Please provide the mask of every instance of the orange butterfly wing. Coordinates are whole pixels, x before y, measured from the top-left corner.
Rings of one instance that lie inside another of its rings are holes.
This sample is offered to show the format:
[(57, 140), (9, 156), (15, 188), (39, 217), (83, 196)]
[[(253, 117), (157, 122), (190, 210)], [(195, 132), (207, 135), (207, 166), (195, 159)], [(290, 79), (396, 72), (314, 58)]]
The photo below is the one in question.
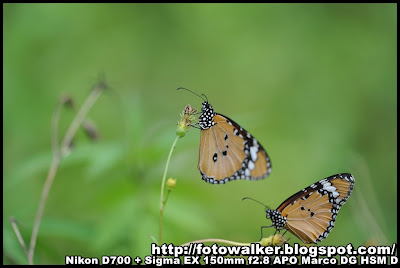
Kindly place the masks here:
[(310, 186), (295, 194), (286, 200), (278, 207), (276, 211), (280, 212), (282, 217), (286, 218), (286, 224), (284, 228), (289, 230), (293, 234), (299, 238), (305, 243), (316, 243), (326, 238), (333, 227), (340, 207), (345, 203), (352, 192), (354, 187), (354, 177), (350, 174), (339, 174), (324, 179)]
[(204, 180), (210, 183), (224, 183), (231, 180), (245, 179), (250, 180), (256, 180), (265, 178), (271, 172), (271, 162), (265, 150), (254, 137), (232, 120), (225, 116), (216, 113), (213, 117), (213, 126), (206, 129), (202, 129), (201, 134), (200, 142), (198, 167)]

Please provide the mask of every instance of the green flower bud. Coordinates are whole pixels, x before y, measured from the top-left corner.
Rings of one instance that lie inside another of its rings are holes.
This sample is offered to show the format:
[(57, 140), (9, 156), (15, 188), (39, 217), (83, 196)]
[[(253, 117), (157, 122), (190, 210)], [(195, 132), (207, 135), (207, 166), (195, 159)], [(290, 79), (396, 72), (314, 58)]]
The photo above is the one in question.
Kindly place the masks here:
[(176, 182), (177, 180), (173, 178), (169, 178), (166, 183), (167, 189), (167, 190), (171, 190), (176, 186)]

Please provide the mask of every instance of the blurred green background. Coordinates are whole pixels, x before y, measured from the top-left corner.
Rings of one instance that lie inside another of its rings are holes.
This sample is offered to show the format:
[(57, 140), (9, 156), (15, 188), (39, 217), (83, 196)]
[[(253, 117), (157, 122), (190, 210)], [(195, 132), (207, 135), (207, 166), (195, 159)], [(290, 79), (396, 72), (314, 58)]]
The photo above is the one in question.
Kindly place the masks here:
[[(47, 202), (35, 250), (35, 264), (64, 264), (66, 254), (93, 257), (112, 255), (144, 256), (150, 253), (151, 235), (158, 239), (159, 206), (161, 179), (180, 113), (187, 104), (201, 109), (201, 99), (187, 92), (175, 90), (179, 85), (205, 94), (217, 112), (227, 115), (252, 133), (266, 149), (272, 160), (272, 173), (268, 179), (256, 182), (234, 181), (224, 185), (211, 185), (202, 181), (197, 166), (200, 131), (193, 128), (176, 144), (167, 176), (177, 178), (177, 185), (169, 197), (164, 214), (163, 242), (179, 245), (197, 239), (218, 238), (241, 242), (253, 242), (259, 240), (260, 226), (269, 224), (261, 205), (240, 200), (247, 195), (275, 208), (290, 195), (323, 178), (340, 172), (351, 172), (356, 180), (354, 193), (340, 211), (334, 230), (320, 245), (388, 245), (397, 241), (397, 99), (396, 4), (3, 4), (4, 19), (3, 166), (3, 264), (26, 264), (27, 260), (8, 221), (12, 215), (18, 219), (25, 243), (29, 241), (43, 186), (52, 157), (50, 134), (51, 119), (57, 100), (64, 94), (70, 94), (78, 108), (87, 96), (99, 73), (104, 72), (111, 89), (103, 94), (88, 115), (96, 125), (100, 135), (98, 142), (91, 142), (82, 131), (77, 133), (74, 150), (60, 165)], [(60, 137), (64, 134), (74, 116), (74, 111), (63, 109), (60, 121)], [(288, 233), (291, 244), (302, 242)], [(264, 234), (272, 234), (274, 230), (269, 228)]]

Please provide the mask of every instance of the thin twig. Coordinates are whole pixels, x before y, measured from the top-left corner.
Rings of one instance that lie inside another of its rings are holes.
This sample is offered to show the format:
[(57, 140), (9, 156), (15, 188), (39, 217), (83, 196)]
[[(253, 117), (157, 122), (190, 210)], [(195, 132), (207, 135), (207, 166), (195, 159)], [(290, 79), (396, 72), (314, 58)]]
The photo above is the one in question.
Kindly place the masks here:
[(163, 202), (163, 208), (165, 209), (166, 204), (170, 193), (171, 191), (172, 190), (168, 189), (165, 199)]
[(62, 156), (66, 155), (67, 151), (69, 151), (69, 147), (76, 132), (84, 120), (86, 116), (86, 115), (103, 91), (103, 88), (99, 87), (96, 87), (96, 88), (92, 90), (90, 94), (81, 108), (78, 112), (66, 133), (66, 134), (61, 145), (61, 152)]
[[(54, 163), (54, 160), (59, 158), (58, 132), (58, 125), (60, 114), (60, 112), (62, 105), (64, 97), (57, 102), (55, 110), (52, 117), (51, 130), (51, 136), (53, 155), (53, 160), (49, 171), (49, 175), (51, 172), (51, 174), (55, 173), (57, 166), (55, 161)], [(27, 249), (23, 239), (20, 233), (14, 217), (11, 217), (10, 220), (11, 224), (24, 251), (27, 257), (29, 264), (33, 264), (33, 261), (30, 254), (30, 250)], [(50, 189), (46, 189), (47, 192)]]
[(57, 102), (56, 107), (52, 118), (51, 129), (51, 137), (52, 143), (53, 157), (58, 157), (59, 153), (58, 134), (58, 124), (60, 116), (60, 112), (62, 105), (62, 99), (64, 98), (62, 98)]
[(60, 159), (58, 156), (54, 158), (53, 158), (47, 177), (44, 185), (40, 202), (38, 210), (36, 216), (31, 237), (29, 250), (28, 259), (29, 264), (33, 264), (33, 257), (38, 233), (45, 206), (49, 191), (53, 182), (59, 165)]
[(59, 106), (56, 107), (55, 113), (53, 117), (52, 126), (52, 131), (53, 159), (44, 185), (38, 210), (36, 216), (33, 228), (28, 255), (28, 260), (29, 264), (33, 264), (33, 260), (35, 247), (38, 233), (44, 210), (47, 199), (51, 186), (53, 182), (60, 162), (62, 158), (66, 156), (67, 149), (71, 143), (74, 136), (80, 125), (86, 116), (88, 112), (93, 105), (96, 101), (102, 92), (104, 88), (99, 86), (92, 90), (90, 95), (87, 98), (85, 102), (80, 109), (74, 119), (66, 133), (61, 146), (61, 153), (59, 153), (58, 144), (57, 128), (59, 115)]
[(16, 223), (16, 221), (14, 217), (10, 217), (10, 221), (13, 229), (14, 229), (14, 233), (15, 232), (20, 244), (21, 244), (22, 247), (24, 251), (26, 256), (28, 257), (28, 251), (25, 244), (20, 232), (19, 231), (18, 227)]

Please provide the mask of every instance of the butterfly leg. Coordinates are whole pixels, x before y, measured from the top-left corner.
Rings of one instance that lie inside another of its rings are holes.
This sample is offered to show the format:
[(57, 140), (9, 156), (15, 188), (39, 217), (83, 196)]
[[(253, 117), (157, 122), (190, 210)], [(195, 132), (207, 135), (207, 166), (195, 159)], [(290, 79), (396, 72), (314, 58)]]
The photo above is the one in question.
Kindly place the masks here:
[[(289, 244), (287, 243), (290, 239), (289, 237), (288, 239), (283, 241), (285, 242), (282, 244), (282, 248), (284, 244)], [(281, 235), (284, 236), (285, 235), (288, 230), (289, 229), (285, 229), (285, 232)]]
[(272, 243), (274, 246), (274, 240), (275, 236), (278, 232), (279, 235), (281, 231), (281, 229), (276, 229), (274, 234), (272, 238)]
[(262, 240), (263, 236), (263, 228), (269, 228), (274, 226), (272, 225), (268, 226), (261, 226), (261, 235), (260, 242)]
[(194, 123), (196, 124), (190, 124), (190, 126), (198, 129), (201, 129), (201, 126), (200, 128), (198, 123)]

